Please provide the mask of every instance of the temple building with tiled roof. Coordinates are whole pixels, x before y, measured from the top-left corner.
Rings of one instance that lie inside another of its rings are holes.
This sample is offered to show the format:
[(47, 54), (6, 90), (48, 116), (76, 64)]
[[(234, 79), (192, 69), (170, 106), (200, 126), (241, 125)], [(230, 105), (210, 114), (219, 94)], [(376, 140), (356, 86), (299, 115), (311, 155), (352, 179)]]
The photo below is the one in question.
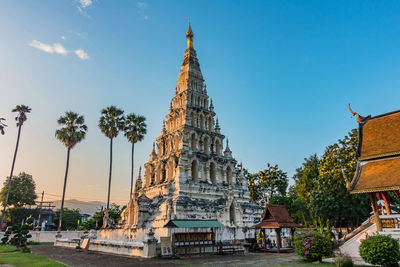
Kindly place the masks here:
[(397, 197), (400, 197), (400, 110), (380, 115), (373, 117), (369, 116), (363, 117), (349, 109), (357, 118), (359, 125), (359, 142), (357, 150), (358, 163), (355, 175), (348, 188), (351, 194), (364, 193), (368, 193), (370, 197), (372, 208), (374, 212), (378, 230), (382, 229), (381, 221), (379, 218), (379, 212), (377, 204), (377, 200), (383, 200), (385, 204), (385, 210), (380, 212), (385, 212), (387, 216), (391, 214), (390, 203), (388, 192), (393, 191)]

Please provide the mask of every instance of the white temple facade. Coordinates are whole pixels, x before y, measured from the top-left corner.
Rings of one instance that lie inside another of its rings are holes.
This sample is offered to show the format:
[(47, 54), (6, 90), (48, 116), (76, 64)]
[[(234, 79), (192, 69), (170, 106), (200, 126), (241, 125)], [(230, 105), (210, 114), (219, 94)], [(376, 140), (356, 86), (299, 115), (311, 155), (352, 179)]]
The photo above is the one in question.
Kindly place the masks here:
[(254, 230), (249, 228), (261, 220), (263, 210), (256, 205), (250, 202), (248, 186), (241, 168), (233, 157), (228, 141), (222, 133), (214, 109), (213, 103), (208, 94), (195, 49), (193, 47), (193, 33), (190, 26), (186, 34), (187, 40), (187, 46), (174, 95), (171, 101), (169, 111), (162, 125), (161, 135), (155, 141), (148, 161), (144, 166), (145, 171), (143, 177), (140, 172), (136, 182), (135, 188), (127, 207), (122, 216), (123, 227), (131, 240), (138, 240), (143, 232), (153, 229), (156, 238), (169, 235), (169, 229), (164, 226), (171, 220), (217, 220), (225, 226), (220, 235), (220, 240), (239, 240), (249, 237), (254, 237)]

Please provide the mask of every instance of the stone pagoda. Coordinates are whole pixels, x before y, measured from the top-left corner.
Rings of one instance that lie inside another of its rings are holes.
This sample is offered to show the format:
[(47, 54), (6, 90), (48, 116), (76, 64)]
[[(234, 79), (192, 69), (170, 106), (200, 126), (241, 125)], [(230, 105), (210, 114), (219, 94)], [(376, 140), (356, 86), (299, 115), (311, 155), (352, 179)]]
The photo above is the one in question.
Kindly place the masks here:
[(217, 220), (225, 226), (220, 239), (224, 240), (243, 239), (247, 237), (254, 237), (254, 230), (249, 228), (260, 221), (263, 210), (256, 205), (250, 202), (249, 193), (242, 168), (233, 157), (227, 138), (224, 146), (225, 137), (221, 132), (212, 101), (209, 97), (196, 52), (193, 46), (193, 39), (194, 35), (190, 26), (186, 34), (187, 40), (187, 46), (177, 82), (174, 95), (170, 103), (169, 111), (162, 125), (161, 135), (155, 141), (148, 161), (144, 166), (144, 176), (139, 172), (134, 191), (126, 209), (122, 215), (122, 221), (130, 239), (139, 240), (142, 233), (152, 228), (156, 237), (168, 236), (169, 232), (165, 225), (171, 220)]

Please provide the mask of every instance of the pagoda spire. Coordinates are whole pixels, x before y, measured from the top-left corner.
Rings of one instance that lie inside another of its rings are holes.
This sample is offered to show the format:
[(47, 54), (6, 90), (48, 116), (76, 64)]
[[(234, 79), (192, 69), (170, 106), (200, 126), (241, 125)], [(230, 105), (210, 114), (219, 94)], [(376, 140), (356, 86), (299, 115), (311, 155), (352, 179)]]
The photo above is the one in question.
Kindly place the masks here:
[(186, 34), (187, 42), (187, 49), (193, 49), (193, 39), (194, 35), (192, 29), (191, 30), (190, 19), (189, 22), (189, 26)]

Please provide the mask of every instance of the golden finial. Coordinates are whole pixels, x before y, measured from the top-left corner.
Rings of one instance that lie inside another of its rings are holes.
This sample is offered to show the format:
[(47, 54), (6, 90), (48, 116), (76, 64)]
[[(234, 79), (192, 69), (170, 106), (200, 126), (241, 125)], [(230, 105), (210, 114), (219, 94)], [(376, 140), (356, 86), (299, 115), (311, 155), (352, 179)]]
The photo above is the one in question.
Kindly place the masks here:
[(357, 117), (357, 120), (356, 120), (359, 124), (363, 118), (364, 117), (361, 117), (358, 113), (354, 112), (351, 108), (350, 104), (349, 102), (348, 107), (349, 109), (352, 114), (352, 115)]
[(190, 16), (189, 19), (189, 26), (186, 34), (187, 42), (187, 47), (188, 49), (193, 48), (193, 39), (194, 35), (192, 29), (191, 30), (190, 20)]

